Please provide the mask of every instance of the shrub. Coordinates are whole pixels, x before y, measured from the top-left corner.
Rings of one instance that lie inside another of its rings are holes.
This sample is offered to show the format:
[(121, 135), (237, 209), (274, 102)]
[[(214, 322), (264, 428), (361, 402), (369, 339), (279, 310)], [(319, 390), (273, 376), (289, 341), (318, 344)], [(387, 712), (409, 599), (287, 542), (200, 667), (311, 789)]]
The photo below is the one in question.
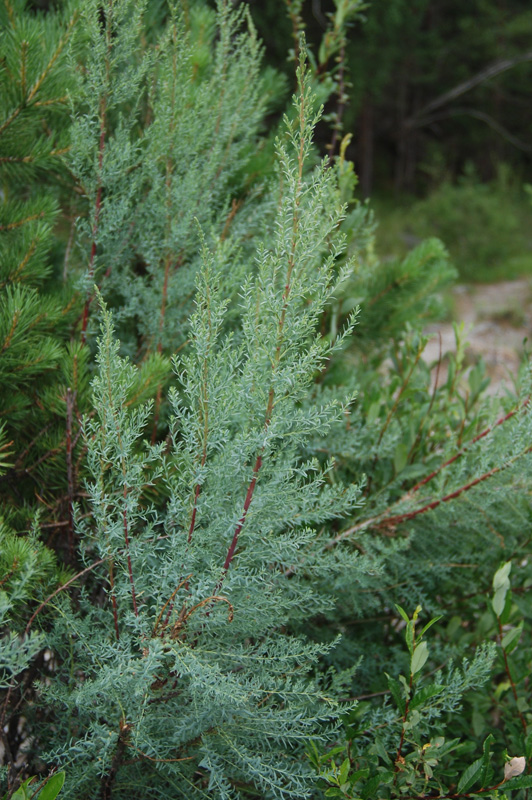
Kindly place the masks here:
[(391, 209), (389, 213), (391, 229), (385, 233), (387, 250), (402, 253), (411, 241), (429, 236), (437, 236), (445, 243), (462, 279), (466, 281), (485, 282), (507, 279), (529, 274), (532, 268), (532, 255), (528, 233), (531, 222), (531, 215), (521, 191), (502, 168), (498, 179), (488, 183), (482, 183), (473, 175), (466, 175), (457, 183), (444, 182), (424, 199), (407, 202), (405, 210)]
[[(113, 0), (104, 8), (92, 1), (50, 18), (50, 39), (43, 44), (28, 33), (39, 19), (20, 2), (4, 9), (11, 66), (1, 74), (7, 110), (0, 135), (26, 113), (47, 124), (42, 175), (23, 171), (34, 156), (25, 138), (13, 136), (6, 145), (6, 186), (15, 187), (13, 157), (25, 178), (19, 188), (47, 222), (42, 228), (7, 195), (3, 197), (9, 252), (17, 255), (4, 279), (1, 338), (3, 395), (24, 398), (0, 430), (2, 481), (2, 740), (7, 763), (1, 775), (8, 797), (53, 766), (66, 770), (64, 798), (318, 797), (324, 789), (358, 788), (349, 764), (360, 761), (368, 796), (380, 785), (419, 789), (419, 752), (468, 691), (483, 692), (494, 650), (481, 645), (494, 634), (480, 610), (501, 560), (520, 564), (517, 587), (527, 587), (530, 465), (529, 374), (523, 369), (521, 397), (504, 399), (502, 410), (484, 401), (482, 367), (470, 372), (467, 382), (460, 340), (445, 380), (432, 385), (419, 323), (434, 312), (433, 292), (452, 278), (446, 252), (437, 240), (426, 241), (400, 261), (380, 263), (375, 254), (371, 213), (352, 199), (355, 177), (343, 154), (320, 161), (311, 141), (320, 114), (301, 42), (297, 92), (268, 161), (271, 140), (260, 135), (264, 87), (283, 88), (274, 77), (260, 83), (260, 49), (242, 11), (220, 2), (215, 13), (202, 3), (149, 5)], [(385, 685), (402, 711), (357, 705), (357, 695), (382, 691), (382, 675), (413, 677), (446, 667), (452, 658), (463, 665), (437, 674), (438, 692), (413, 695), (427, 714), (407, 735), (405, 683)], [(432, 631), (430, 652), (407, 620), (409, 657), (397, 640), (396, 602), (435, 614), (458, 605), (475, 634), (465, 639), (439, 621)], [(344, 749), (344, 719), (348, 737), (364, 719), (358, 753), (348, 750), (339, 785), (323, 784), (305, 750), (315, 740), (314, 763), (320, 773), (331, 745)], [(493, 750), (527, 754), (528, 711), (515, 690), (520, 725), (494, 731)], [(68, 151), (56, 163), (52, 96), (67, 89), (71, 110)], [(495, 624), (503, 650), (508, 620), (497, 605)], [(36, 246), (29, 290), (16, 284), (33, 255)], [(60, 214), (76, 215), (77, 225), (64, 235)], [(412, 783), (397, 773), (408, 754)], [(30, 85), (24, 76), (30, 50), (35, 71)], [(488, 691), (479, 705), (488, 716), (494, 702)], [(66, 257), (66, 281), (56, 270)], [(51, 92), (37, 100), (36, 85)], [(501, 584), (510, 597), (508, 573)]]

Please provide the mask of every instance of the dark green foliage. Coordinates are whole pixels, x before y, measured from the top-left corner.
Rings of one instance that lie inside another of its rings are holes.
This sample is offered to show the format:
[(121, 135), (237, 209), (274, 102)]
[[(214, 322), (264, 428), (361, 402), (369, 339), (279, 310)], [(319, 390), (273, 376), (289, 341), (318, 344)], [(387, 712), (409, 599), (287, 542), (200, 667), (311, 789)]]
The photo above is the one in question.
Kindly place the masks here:
[(455, 184), (444, 182), (424, 199), (407, 201), (401, 208), (383, 209), (382, 235), (379, 248), (382, 253), (407, 253), (407, 242), (435, 234), (447, 244), (453, 261), (463, 281), (490, 281), (507, 280), (532, 273), (532, 256), (528, 234), (532, 223), (532, 213), (524, 195), (507, 169), (501, 166), (497, 179), (487, 183), (481, 183), (475, 174), (466, 174)]
[[(69, 385), (76, 400), (70, 414), (71, 439), (75, 438), (78, 426), (73, 408), (83, 409), (83, 383), (87, 360), (74, 344), (67, 344), (76, 311), (76, 302), (63, 269), (67, 269), (68, 253), (57, 245), (54, 229), (69, 180), (61, 159), (69, 147), (68, 93), (73, 84), (66, 60), (79, 12), (67, 7), (61, 14), (43, 17), (26, 12), (21, 2), (2, 4), (3, 46), (4, 58), (0, 80), (2, 119), (0, 126), (0, 168), (3, 184), (2, 202), (0, 210), (0, 301), (2, 312), (0, 319), (0, 418), (11, 444), (10, 468), (2, 478), (4, 497), (9, 499), (8, 516), (22, 512), (23, 521), (29, 513), (22, 506), (40, 492), (42, 504), (52, 511), (52, 518), (64, 513), (64, 502), (58, 498), (67, 491), (67, 475), (63, 465), (58, 464), (58, 452), (64, 461), (67, 391)], [(71, 458), (77, 457), (72, 444)]]
[[(354, 134), (348, 155), (354, 160), (364, 196), (396, 189), (409, 192), (423, 190), (446, 178), (454, 179), (461, 174), (469, 161), (473, 163), (482, 180), (495, 179), (500, 161), (511, 163), (520, 172), (531, 168), (530, 109), (527, 102), (532, 68), (530, 42), (532, 16), (528, 0), (472, 0), (465, 4), (457, 0), (374, 0), (359, 7), (358, 23), (349, 33), (345, 49), (345, 79), (348, 101), (342, 115), (346, 130)], [(320, 43), (335, 38), (327, 28), (327, 16), (343, 13), (352, 4), (338, 0), (304, 3), (285, 0), (248, 1), (260, 33), (267, 45), (267, 58), (278, 67), (287, 69), (286, 50), (292, 45), (290, 20), (299, 12), (310, 40), (318, 50)], [(329, 131), (321, 131), (321, 139), (329, 142)]]

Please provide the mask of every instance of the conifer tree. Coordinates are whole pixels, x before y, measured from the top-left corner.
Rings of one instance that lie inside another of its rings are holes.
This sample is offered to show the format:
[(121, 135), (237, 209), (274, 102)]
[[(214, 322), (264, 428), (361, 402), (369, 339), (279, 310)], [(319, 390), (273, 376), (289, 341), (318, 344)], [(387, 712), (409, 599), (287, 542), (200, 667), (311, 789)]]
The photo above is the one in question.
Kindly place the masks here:
[[(65, 417), (65, 382), (71, 383), (73, 353), (66, 346), (73, 315), (73, 296), (58, 274), (58, 251), (54, 252), (54, 229), (67, 178), (60, 159), (69, 147), (67, 94), (72, 84), (64, 61), (79, 16), (72, 6), (55, 16), (37, 17), (26, 11), (24, 2), (3, 3), (0, 9), (4, 57), (0, 77), (2, 120), (0, 124), (0, 169), (3, 185), (0, 227), (0, 343), (1, 358), (0, 371), (0, 417), (13, 444), (10, 469), (3, 478), (12, 509), (27, 500), (46, 482), (52, 491), (44, 496), (43, 503), (55, 501), (54, 490), (66, 487), (66, 473), (59, 478), (54, 458), (65, 432), (58, 431), (57, 420)], [(83, 361), (79, 366), (80, 378), (83, 374)]]

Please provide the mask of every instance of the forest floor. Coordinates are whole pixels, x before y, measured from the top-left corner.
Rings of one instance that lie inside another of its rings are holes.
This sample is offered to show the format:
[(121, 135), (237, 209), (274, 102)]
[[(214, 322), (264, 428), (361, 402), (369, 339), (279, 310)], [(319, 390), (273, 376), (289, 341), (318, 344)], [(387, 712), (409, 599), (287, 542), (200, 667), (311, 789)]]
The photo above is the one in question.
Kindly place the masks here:
[[(454, 287), (451, 296), (451, 320), (464, 324), (467, 343), (466, 358), (471, 363), (476, 363), (481, 356), (486, 364), (486, 374), (492, 381), (487, 390), (488, 394), (499, 395), (513, 388), (513, 378), (517, 373), (527, 339), (532, 336), (532, 282), (527, 278), (490, 284), (462, 284)], [(440, 356), (440, 334), (442, 355), (455, 349), (455, 335), (452, 321), (432, 324), (426, 329), (426, 333), (434, 334), (426, 347), (423, 358), (429, 363), (437, 363)], [(443, 360), (438, 382), (445, 381), (445, 360)]]

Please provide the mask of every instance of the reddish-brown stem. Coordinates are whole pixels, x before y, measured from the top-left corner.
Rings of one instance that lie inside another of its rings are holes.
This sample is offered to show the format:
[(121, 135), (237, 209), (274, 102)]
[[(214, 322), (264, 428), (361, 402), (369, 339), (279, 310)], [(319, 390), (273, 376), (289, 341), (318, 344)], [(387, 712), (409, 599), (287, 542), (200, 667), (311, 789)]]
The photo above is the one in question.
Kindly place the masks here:
[[(190, 524), (187, 539), (188, 545), (192, 541), (192, 537), (195, 525), (197, 509), (197, 503), (201, 488), (200, 484), (198, 483), (195, 488), (194, 495), (193, 507), (192, 511)], [(202, 460), (202, 467), (204, 462)]]
[[(170, 598), (171, 601), (164, 621), (161, 627), (161, 630), (159, 635), (162, 639), (170, 620), (173, 611), (175, 606), (175, 599)], [(186, 601), (182, 607), (179, 613), (177, 622), (175, 623), (176, 625), (183, 622), (186, 617), (187, 611)], [(188, 591), (188, 579), (185, 579), (185, 587)]]
[(485, 480), (502, 471), (508, 467), (519, 457), (530, 451), (532, 448), (528, 448), (524, 452), (515, 457), (505, 464), (495, 467), (442, 498), (437, 499), (413, 511), (385, 518), (379, 520), (379, 526), (385, 526), (396, 525), (405, 521), (412, 519), (437, 507), (441, 504), (454, 499)]
[[(158, 616), (152, 632), (152, 638), (156, 635), (159, 624), (161, 620), (163, 614), (165, 610), (169, 604), (171, 605), (170, 614), (173, 607), (173, 601), (176, 595), (180, 588), (186, 584), (192, 575), (192, 573), (185, 578), (181, 581), (171, 595), (162, 608)], [(166, 620), (165, 627), (166, 627), (167, 622)]]
[[(259, 472), (262, 465), (262, 455), (265, 448), (261, 448), (254, 465), (251, 480), (248, 486), (243, 509), (243, 513), (235, 529), (232, 540), (227, 553), (223, 568), (222, 574), (215, 589), (215, 595), (219, 592), (235, 553), (240, 533), (245, 523), (252, 500)], [(287, 305), (290, 288), (289, 281), (294, 265), (292, 252), (289, 263), (288, 274), (284, 294), (284, 302), (279, 321), (278, 330), (278, 338), (272, 370), (274, 372), (279, 364), (283, 330), (286, 316)], [(273, 410), (275, 393), (273, 386), (270, 386), (264, 424), (265, 430), (269, 427)]]
[[(278, 367), (281, 359), (281, 351), (292, 276), (295, 264), (301, 186), (302, 182), (304, 147), (304, 97), (302, 88), (300, 100), (300, 114), (299, 118), (300, 132), (300, 144), (298, 156), (298, 171), (297, 188), (295, 193), (292, 226), (292, 239), (285, 281), (283, 296), (283, 304), (278, 322), (276, 347), (272, 367), (272, 379)], [(252, 471), (252, 476), (246, 494), (242, 515), (235, 529), (225, 560), (221, 576), (214, 591), (215, 596), (219, 593), (236, 550), (239, 536), (244, 526), (252, 500), (261, 467), (264, 450), (264, 445), (258, 454)], [(267, 430), (270, 424), (274, 406), (275, 392), (272, 380), (270, 385), (264, 422), (264, 429)]]
[(226, 239), (229, 229), (234, 218), (239, 208), (242, 204), (243, 200), (241, 199), (237, 201), (234, 197), (232, 203), (231, 209), (227, 217), (220, 237), (222, 242)]
[(356, 532), (371, 527), (395, 525), (429, 511), (443, 503), (454, 499), (466, 491), (510, 466), (519, 458), (532, 450), (532, 447), (524, 450), (504, 464), (489, 471), (444, 497), (433, 501), (413, 511), (393, 516), (386, 516), (392, 508), (400, 504), (439, 474), (445, 468), (461, 457), (474, 444), (486, 436), (498, 426), (514, 416), (519, 410), (528, 406), (531, 398), (527, 398), (520, 406), (499, 419), (492, 425), (476, 436), (461, 450), (418, 483), (405, 495), (380, 514), (362, 521), (342, 532), (329, 542), (326, 547), (329, 549)]
[[(232, 623), (234, 616), (234, 607), (226, 597), (215, 594), (205, 598), (187, 611), (184, 605), (177, 621), (172, 629), (172, 634), (173, 638), (176, 638), (181, 629), (187, 622), (190, 616), (197, 610), (208, 604), (211, 605), (215, 602), (224, 602), (229, 606), (228, 615), (228, 621)], [(208, 609), (206, 616), (210, 616), (210, 612)]]
[[(300, 101), (300, 146), (298, 156), (298, 176), (297, 187), (294, 201), (292, 242), (290, 251), (283, 295), (283, 304), (278, 323), (277, 340), (274, 359), (272, 366), (272, 378), (279, 365), (281, 357), (281, 349), (291, 284), (292, 275), (295, 265), (295, 258), (299, 217), (300, 196), (303, 168), (304, 142), (303, 134), (304, 130), (304, 98), (302, 90)], [(252, 473), (252, 477), (247, 490), (242, 515), (235, 529), (232, 540), (228, 549), (221, 576), (213, 593), (217, 595), (221, 588), (235, 553), (240, 533), (245, 523), (252, 500), (258, 477), (262, 464), (263, 446), (257, 456)], [(275, 391), (272, 383), (269, 389), (264, 424), (265, 431), (269, 427), (274, 407)]]
[(214, 594), (218, 594), (226, 574), (232, 561), (237, 546), (239, 535), (245, 523), (246, 519), (253, 496), (257, 480), (258, 474), (262, 465), (262, 456), (258, 455), (253, 469), (252, 478), (249, 484), (247, 491), (243, 509), (243, 513), (235, 529), (232, 540), (227, 553), (223, 568), (222, 575), (217, 584)]
[(506, 673), (510, 683), (516, 704), (517, 712), (522, 726), (525, 742), (527, 737), (527, 723), (522, 712), (519, 707), (517, 690), (515, 682), (512, 676), (506, 651), (502, 644), (504, 633), (500, 617), (497, 615), (497, 620), (499, 632), (499, 641), (503, 655)]
[(77, 574), (59, 587), (42, 602), (30, 618), (25, 629), (25, 635), (27, 635), (36, 617), (47, 604), (56, 596), (67, 588), (78, 579), (99, 565), (103, 563), (105, 559), (99, 559)]
[(496, 428), (511, 418), (520, 410), (528, 406), (531, 398), (526, 398), (522, 404), (497, 420), (495, 423), (484, 430), (469, 442), (456, 454), (442, 464), (435, 470), (416, 484), (408, 493), (413, 494), (439, 474), (442, 470), (457, 460), (469, 450), (472, 446), (490, 433)]
[(121, 720), (116, 749), (112, 760), (110, 768), (108, 773), (103, 775), (101, 783), (100, 794), (100, 800), (111, 800), (112, 796), (112, 790), (116, 775), (123, 761), (123, 757), (125, 750), (128, 745), (128, 741), (131, 727), (123, 720)]
[(413, 675), (411, 671), (410, 675), (409, 688), (409, 692), (405, 700), (405, 708), (403, 716), (400, 738), (395, 759), (395, 770), (396, 774), (394, 780), (394, 785), (397, 779), (397, 774), (399, 770), (399, 763), (402, 756), (402, 750), (404, 743), (406, 729), (406, 725), (408, 718), (410, 699), (413, 682)]

